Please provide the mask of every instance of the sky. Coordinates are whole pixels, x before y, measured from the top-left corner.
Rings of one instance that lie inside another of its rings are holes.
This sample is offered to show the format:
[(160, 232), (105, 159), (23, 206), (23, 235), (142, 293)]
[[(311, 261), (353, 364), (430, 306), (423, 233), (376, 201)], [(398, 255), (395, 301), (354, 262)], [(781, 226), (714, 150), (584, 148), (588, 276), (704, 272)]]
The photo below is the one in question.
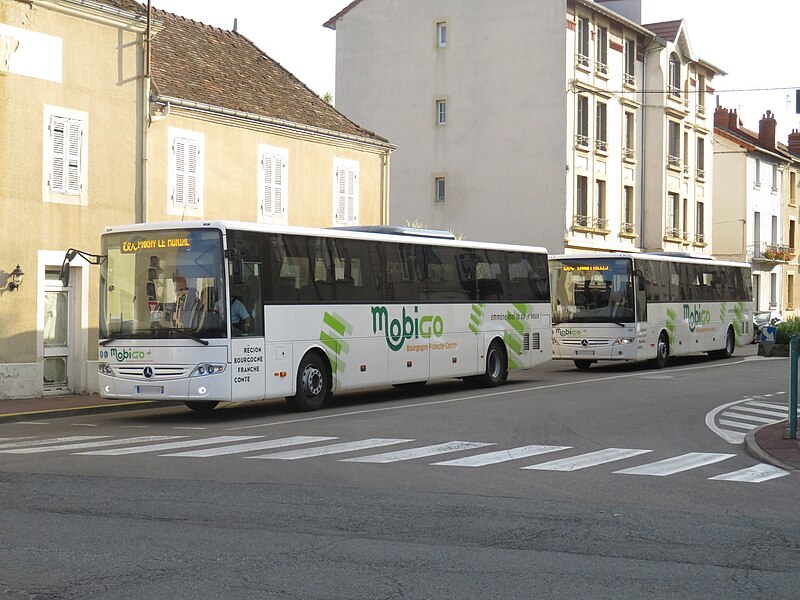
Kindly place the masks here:
[[(729, 73), (724, 77), (718, 77), (710, 84), (718, 93), (714, 104), (737, 109), (745, 127), (757, 131), (759, 120), (768, 109), (778, 120), (778, 140), (786, 143), (789, 131), (800, 128), (800, 115), (796, 114), (794, 89), (800, 89), (800, 69), (794, 53), (797, 49), (797, 30), (800, 25), (800, 0), (642, 0), (642, 22), (649, 23), (683, 18), (693, 54)], [(320, 96), (335, 93), (335, 32), (322, 24), (349, 4), (349, 0), (151, 0), (155, 7), (221, 28), (231, 30), (237, 18), (237, 31), (249, 39), (268, 55), (280, 63)], [(544, 0), (529, 0), (534, 3)]]

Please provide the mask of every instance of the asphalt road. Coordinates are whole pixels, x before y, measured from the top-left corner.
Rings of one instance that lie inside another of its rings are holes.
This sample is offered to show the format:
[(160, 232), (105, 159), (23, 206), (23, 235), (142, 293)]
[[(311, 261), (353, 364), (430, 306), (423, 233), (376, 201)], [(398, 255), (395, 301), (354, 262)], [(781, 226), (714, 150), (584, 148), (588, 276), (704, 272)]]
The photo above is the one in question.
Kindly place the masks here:
[(318, 413), (291, 414), (282, 402), (254, 403), (199, 415), (180, 407), (0, 425), (0, 598), (274, 598), (309, 599), (480, 598), (796, 598), (800, 575), (800, 522), (798, 477), (761, 464), (708, 427), (705, 416), (723, 404), (759, 395), (776, 404), (787, 402), (788, 361), (747, 358), (716, 362), (701, 356), (682, 359), (663, 371), (650, 371), (643, 365), (611, 365), (580, 373), (565, 361), (513, 376), (507, 385), (487, 391), (452, 382), (436, 383), (416, 392), (381, 389), (342, 396)]

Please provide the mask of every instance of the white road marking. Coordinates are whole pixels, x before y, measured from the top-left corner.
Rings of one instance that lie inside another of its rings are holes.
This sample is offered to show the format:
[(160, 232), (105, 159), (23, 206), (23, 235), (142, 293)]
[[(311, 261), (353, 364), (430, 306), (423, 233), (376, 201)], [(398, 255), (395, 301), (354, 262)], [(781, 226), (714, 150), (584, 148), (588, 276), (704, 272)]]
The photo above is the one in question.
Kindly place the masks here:
[(530, 445), (511, 449), (487, 453), (451, 460), (433, 463), (431, 465), (442, 466), (454, 466), (477, 467), (499, 463), (572, 448), (571, 446)]
[(751, 467), (709, 478), (710, 480), (733, 481), (739, 482), (758, 483), (776, 478), (785, 476), (791, 474), (787, 471), (774, 466), (762, 463)]
[(427, 446), (398, 451), (360, 457), (345, 459), (341, 459), (342, 462), (389, 463), (409, 460), (447, 453), (478, 448), (493, 445), (492, 443), (473, 442), (463, 441), (452, 441), (446, 443)]
[(412, 439), (392, 439), (373, 438), (351, 442), (346, 442), (318, 447), (292, 450), (257, 456), (247, 458), (282, 460), (294, 460), (328, 455), (391, 445), (415, 441)]
[(739, 429), (750, 430), (757, 426), (756, 424), (748, 423), (744, 423), (740, 421), (731, 421), (724, 419), (720, 419), (719, 422), (721, 425), (725, 425), (731, 427), (737, 428)]
[(609, 448), (572, 457), (528, 466), (521, 468), (527, 470), (572, 471), (595, 466), (651, 452), (653, 450), (639, 449)]
[(737, 456), (733, 454), (713, 453), (688, 453), (683, 455), (623, 470), (615, 471), (615, 473), (624, 474), (659, 476), (666, 476), (722, 461)]
[(234, 454), (295, 445), (339, 439), (335, 437), (311, 436), (293, 436), (291, 437), (239, 444), (235, 445), (218, 447), (175, 453), (161, 455), (161, 456), (180, 457), (208, 457)]
[(81, 455), (107, 456), (126, 455), (131, 454), (162, 451), (185, 447), (199, 446), (248, 440), (257, 438), (262, 436), (219, 436), (215, 437), (167, 443), (125, 448), (75, 453)]
[(186, 436), (142, 436), (140, 437), (113, 439), (109, 439), (98, 441), (66, 444), (51, 446), (39, 446), (31, 448), (20, 448), (5, 450), (0, 450), (1, 453), (22, 454), (28, 454), (59, 451), (115, 446), (126, 444), (158, 441), (174, 439), (178, 439)]
[(73, 424), (70, 426), (77, 427), (98, 427), (98, 425), (96, 424), (78, 423), (80, 424)]
[(781, 411), (779, 410), (766, 410), (762, 408), (753, 407), (746, 404), (738, 405), (735, 410), (754, 414), (759, 415), (766, 415), (775, 417), (780, 420), (787, 417), (788, 411), (786, 410)]
[(756, 406), (778, 410), (782, 410), (785, 412), (789, 411), (787, 405), (775, 403), (762, 402), (756, 401), (752, 401), (747, 403), (749, 405)]
[(771, 424), (779, 421), (783, 419), (767, 418), (731, 411), (727, 411), (723, 414), (729, 418), (736, 418), (747, 422)]
[(53, 444), (91, 440), (97, 440), (112, 437), (110, 436), (69, 436), (44, 440), (31, 440), (16, 442), (11, 442), (0, 444), (0, 449), (39, 446), (49, 444)]

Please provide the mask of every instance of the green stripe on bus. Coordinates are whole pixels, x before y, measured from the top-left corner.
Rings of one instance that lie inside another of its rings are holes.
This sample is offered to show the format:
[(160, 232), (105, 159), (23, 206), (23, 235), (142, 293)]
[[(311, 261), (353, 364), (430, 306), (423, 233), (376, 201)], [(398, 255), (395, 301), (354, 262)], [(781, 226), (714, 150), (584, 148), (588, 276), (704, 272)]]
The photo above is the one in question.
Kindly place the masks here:
[(346, 330), (346, 325), (335, 318), (332, 314), (326, 312), (324, 313), (323, 322), (325, 323), (341, 335), (344, 335)]
[(520, 340), (515, 337), (512, 332), (506, 331), (504, 334), (503, 338), (507, 346), (516, 353), (520, 353), (522, 349), (522, 345)]
[(521, 335), (524, 334), (525, 329), (523, 324), (509, 311), (507, 314), (507, 323), (515, 330)]
[(335, 339), (325, 332), (324, 331), (320, 333), (320, 341), (326, 346), (331, 349), (334, 353), (338, 355), (341, 349), (341, 345), (338, 340)]

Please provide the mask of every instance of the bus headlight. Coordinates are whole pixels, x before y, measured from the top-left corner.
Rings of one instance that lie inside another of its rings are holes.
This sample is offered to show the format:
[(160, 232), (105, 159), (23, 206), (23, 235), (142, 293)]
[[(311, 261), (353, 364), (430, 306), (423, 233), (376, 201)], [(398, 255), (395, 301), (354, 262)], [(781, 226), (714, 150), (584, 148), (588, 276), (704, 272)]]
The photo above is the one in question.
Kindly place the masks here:
[(226, 365), (224, 364), (211, 364), (205, 363), (197, 366), (193, 371), (190, 376), (191, 377), (219, 374), (225, 371)]
[(111, 368), (107, 363), (102, 362), (98, 364), (98, 369), (100, 374), (112, 376), (113, 372)]
[(631, 344), (635, 342), (635, 338), (629, 337), (619, 337), (621, 338), (617, 338), (614, 342), (613, 345), (624, 345)]

